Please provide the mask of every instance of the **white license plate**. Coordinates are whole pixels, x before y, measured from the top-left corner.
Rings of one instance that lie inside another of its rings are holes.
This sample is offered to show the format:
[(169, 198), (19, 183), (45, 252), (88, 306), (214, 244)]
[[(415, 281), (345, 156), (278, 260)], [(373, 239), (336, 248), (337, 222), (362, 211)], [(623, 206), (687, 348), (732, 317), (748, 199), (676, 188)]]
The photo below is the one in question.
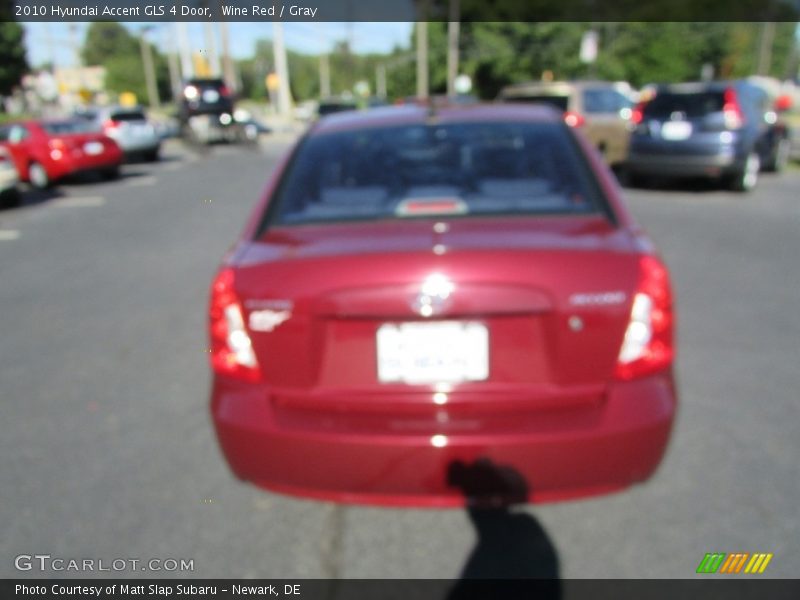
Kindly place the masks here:
[(383, 324), (378, 330), (376, 338), (377, 346), (378, 379), (382, 382), (431, 383), (448, 383), (484, 380), (489, 376), (489, 337), (487, 328), (483, 323), (442, 321), (426, 323)]
[(102, 153), (104, 148), (103, 144), (100, 142), (90, 142), (84, 145), (84, 152), (88, 155), (98, 155)]
[(661, 134), (664, 139), (674, 141), (687, 140), (691, 135), (692, 131), (692, 127), (691, 123), (683, 121), (671, 121), (663, 123), (661, 130)]

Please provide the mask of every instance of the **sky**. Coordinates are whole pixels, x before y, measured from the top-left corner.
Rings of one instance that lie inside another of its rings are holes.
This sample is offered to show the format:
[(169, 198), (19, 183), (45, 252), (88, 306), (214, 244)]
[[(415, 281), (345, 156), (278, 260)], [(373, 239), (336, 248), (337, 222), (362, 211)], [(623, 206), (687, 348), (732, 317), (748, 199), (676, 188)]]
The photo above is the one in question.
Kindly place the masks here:
[[(333, 23), (327, 22), (285, 22), (284, 27), (284, 41), (289, 49), (309, 54), (319, 54), (331, 49), (336, 41), (351, 39), (351, 49), (357, 53), (389, 53), (395, 46), (408, 47), (413, 23), (366, 22)], [(26, 34), (25, 41), (29, 64), (33, 67), (52, 61), (58, 66), (66, 67), (76, 65), (74, 45), (82, 43), (88, 23), (74, 23), (53, 22), (49, 23), (25, 23)], [(232, 54), (236, 58), (246, 58), (252, 55), (256, 40), (272, 37), (272, 23), (229, 23), (229, 36)], [(147, 35), (149, 40), (154, 43), (162, 50), (168, 50), (176, 35), (173, 23), (159, 23)], [(203, 23), (192, 22), (187, 24), (193, 51), (205, 48)], [(123, 23), (135, 36), (146, 23)], [(215, 28), (217, 50), (220, 48), (218, 33)]]

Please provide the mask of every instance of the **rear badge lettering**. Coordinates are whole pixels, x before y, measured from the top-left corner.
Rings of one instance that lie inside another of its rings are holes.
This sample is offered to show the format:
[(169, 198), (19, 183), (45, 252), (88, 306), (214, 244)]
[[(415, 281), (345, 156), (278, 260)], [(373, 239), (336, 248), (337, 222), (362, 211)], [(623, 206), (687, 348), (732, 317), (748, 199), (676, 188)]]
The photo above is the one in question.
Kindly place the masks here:
[(574, 306), (598, 306), (615, 305), (624, 303), (627, 297), (625, 292), (621, 291), (606, 291), (608, 292), (590, 293), (582, 293), (574, 294), (569, 297), (569, 303)]
[(252, 311), (249, 316), (249, 326), (251, 330), (256, 331), (271, 332), (282, 323), (291, 317), (291, 310), (280, 310), (264, 309)]

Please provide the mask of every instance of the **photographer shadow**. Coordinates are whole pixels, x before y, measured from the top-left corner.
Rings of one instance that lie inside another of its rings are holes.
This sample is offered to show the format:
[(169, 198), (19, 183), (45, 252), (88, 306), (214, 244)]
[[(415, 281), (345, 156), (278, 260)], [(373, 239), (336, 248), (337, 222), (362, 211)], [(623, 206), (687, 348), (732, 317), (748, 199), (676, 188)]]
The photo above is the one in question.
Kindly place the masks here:
[(504, 598), (542, 598), (553, 600), (561, 598), (558, 555), (550, 537), (536, 518), (525, 512), (514, 510), (514, 506), (528, 502), (529, 486), (523, 477), (512, 468), (495, 464), (487, 459), (479, 459), (469, 465), (456, 460), (448, 467), (448, 483), (461, 491), (467, 500), (467, 514), (477, 533), (477, 543), (463, 567), (460, 578), (447, 596), (449, 600), (484, 597), (490, 590)]

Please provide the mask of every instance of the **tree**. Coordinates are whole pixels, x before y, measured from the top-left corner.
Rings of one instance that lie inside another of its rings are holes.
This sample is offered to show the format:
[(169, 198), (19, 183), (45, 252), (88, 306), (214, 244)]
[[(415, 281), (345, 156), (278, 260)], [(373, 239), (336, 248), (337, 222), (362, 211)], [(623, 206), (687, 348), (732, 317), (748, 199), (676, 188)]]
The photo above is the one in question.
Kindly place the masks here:
[(24, 36), (24, 30), (20, 24), (11, 20), (10, 12), (4, 8), (0, 10), (0, 55), (2, 59), (0, 63), (0, 95), (8, 95), (14, 87), (18, 85), (22, 77), (27, 72), (28, 67), (23, 40)]
[[(105, 83), (107, 90), (114, 92), (133, 92), (142, 103), (147, 99), (147, 89), (141, 57), (141, 41), (118, 22), (93, 22), (88, 29), (82, 51), (83, 64), (94, 66), (98, 65), (106, 68), (106, 79)], [(170, 97), (171, 93), (167, 60), (152, 44), (146, 42), (149, 51), (153, 57), (159, 95), (162, 99)]]
[(117, 22), (92, 22), (88, 29), (82, 51), (82, 58), (85, 65), (104, 65), (108, 60), (120, 56), (136, 56), (139, 52), (139, 42), (124, 26)]

